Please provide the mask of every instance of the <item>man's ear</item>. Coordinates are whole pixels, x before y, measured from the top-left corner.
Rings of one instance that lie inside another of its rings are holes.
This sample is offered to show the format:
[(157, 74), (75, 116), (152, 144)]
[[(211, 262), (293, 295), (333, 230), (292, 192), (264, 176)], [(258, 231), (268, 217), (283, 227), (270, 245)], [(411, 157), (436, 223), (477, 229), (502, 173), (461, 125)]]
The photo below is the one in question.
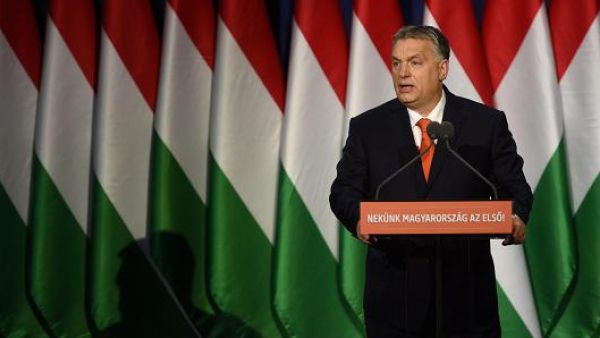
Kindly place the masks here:
[(449, 67), (449, 63), (448, 59), (443, 59), (439, 64), (439, 70), (438, 68), (439, 75), (439, 79), (440, 81), (444, 81), (446, 78), (448, 73)]

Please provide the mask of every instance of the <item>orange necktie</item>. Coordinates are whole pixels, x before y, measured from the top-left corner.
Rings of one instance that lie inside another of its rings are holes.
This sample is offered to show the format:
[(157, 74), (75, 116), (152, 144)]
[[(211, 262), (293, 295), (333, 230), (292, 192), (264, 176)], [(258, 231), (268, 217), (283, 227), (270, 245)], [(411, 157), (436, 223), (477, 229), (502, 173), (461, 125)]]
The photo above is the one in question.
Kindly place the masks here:
[[(427, 132), (427, 128), (431, 121), (431, 120), (425, 118), (421, 118), (417, 123), (422, 132), (421, 145), (419, 150), (421, 154), (433, 143)], [(421, 157), (424, 175), (426, 182), (428, 182), (431, 165), (435, 149), (435, 145), (433, 145), (427, 154)]]

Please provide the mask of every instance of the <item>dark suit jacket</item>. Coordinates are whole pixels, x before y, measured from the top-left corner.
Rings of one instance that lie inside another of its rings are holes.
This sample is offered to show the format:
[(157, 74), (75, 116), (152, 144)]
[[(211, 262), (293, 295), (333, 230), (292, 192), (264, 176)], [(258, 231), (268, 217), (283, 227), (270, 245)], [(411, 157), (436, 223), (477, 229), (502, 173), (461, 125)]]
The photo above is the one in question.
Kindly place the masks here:
[[(445, 333), (492, 335), (499, 330), (495, 276), (489, 241), (484, 239), (415, 237), (411, 238), (380, 238), (375, 245), (369, 247), (366, 268), (366, 284), (364, 304), (367, 329), (370, 336), (394, 336), (406, 331), (427, 336), (435, 329), (435, 267), (436, 245), (441, 254), (441, 297), (438, 304), (442, 309), (442, 328)], [(396, 98), (352, 119), (342, 158), (337, 167), (337, 176), (331, 188), (330, 206), (337, 217), (354, 236), (359, 216), (359, 201), (372, 200), (377, 187), (381, 182), (418, 153), (414, 140), (407, 110)], [(446, 90), (446, 104), (442, 120), (453, 122), (455, 134), (450, 143), (453, 148), (497, 186), (500, 198), (514, 201), (513, 209), (526, 223), (532, 202), (532, 193), (522, 171), (523, 161), (516, 151), (516, 145), (508, 127), (506, 117), (502, 112), (454, 95)], [(436, 147), (431, 170), (429, 184), (425, 181), (420, 160), (387, 184), (380, 192), (380, 200), (389, 201), (450, 200), (488, 200), (491, 193), (487, 185), (448, 152), (441, 142)]]

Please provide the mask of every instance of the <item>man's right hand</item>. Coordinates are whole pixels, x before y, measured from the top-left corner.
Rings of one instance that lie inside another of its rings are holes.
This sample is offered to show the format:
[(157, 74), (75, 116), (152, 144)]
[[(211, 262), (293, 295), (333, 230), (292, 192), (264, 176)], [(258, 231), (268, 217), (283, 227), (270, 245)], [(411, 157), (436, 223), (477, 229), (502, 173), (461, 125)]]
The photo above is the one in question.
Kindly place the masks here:
[(373, 244), (377, 241), (376, 237), (368, 235), (369, 234), (361, 234), (361, 228), (360, 221), (357, 225), (356, 230), (357, 228), (357, 237), (363, 242), (368, 245), (372, 245)]

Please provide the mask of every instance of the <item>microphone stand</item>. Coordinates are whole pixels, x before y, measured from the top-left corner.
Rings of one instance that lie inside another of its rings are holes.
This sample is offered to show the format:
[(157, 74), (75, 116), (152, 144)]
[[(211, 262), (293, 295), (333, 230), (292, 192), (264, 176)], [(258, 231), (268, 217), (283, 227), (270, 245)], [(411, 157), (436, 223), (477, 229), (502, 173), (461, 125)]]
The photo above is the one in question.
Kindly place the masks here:
[[(441, 253), (440, 246), (441, 238), (438, 234), (436, 244), (435, 272), (436, 278), (435, 303), (436, 309), (436, 337), (442, 337), (442, 314), (441, 293), (442, 289), (441, 276), (442, 273), (441, 268)], [(420, 159), (431, 150), (434, 145), (433, 141), (426, 149), (418, 154), (389, 176), (378, 185), (375, 193), (374, 200), (378, 202), (381, 189), (398, 175), (415, 162)], [(442, 126), (436, 122), (431, 122), (427, 129), (427, 132), (432, 140), (438, 139), (442, 131)], [(405, 309), (405, 321), (406, 319), (407, 309)], [(405, 294), (405, 300), (409, 299), (406, 294)], [(405, 288), (405, 293), (407, 292), (406, 286)]]
[[(441, 134), (447, 149), (451, 154), (474, 173), (492, 189), (493, 200), (498, 200), (498, 195), (497, 188), (484, 176), (475, 168), (470, 164), (451, 147), (449, 140), (454, 132), (454, 126), (448, 122), (444, 122), (442, 125), (443, 132)], [(441, 259), (440, 238), (438, 235), (438, 241), (436, 249), (436, 278), (440, 282), (436, 284), (436, 300), (438, 295), (441, 297), (442, 288), (441, 281)], [(471, 275), (471, 254), (470, 239), (467, 239), (467, 272), (469, 275), (468, 289), (472, 291)], [(469, 321), (469, 325), (471, 325), (473, 321), (472, 316), (472, 307), (473, 299), (472, 292), (469, 292), (469, 307), (468, 311)], [(441, 305), (441, 299), (436, 301), (436, 317), (442, 314)], [(441, 337), (442, 332), (441, 331), (441, 323), (436, 322), (436, 337)]]
[(498, 195), (497, 188), (484, 176), (476, 169), (471, 165), (451, 147), (449, 141), (449, 137), (444, 137), (445, 143), (448, 150), (462, 163), (466, 166), (481, 179), (491, 188), (493, 195), (493, 200), (498, 200)]
[[(385, 179), (377, 186), (376, 191), (374, 196), (374, 200), (378, 202), (381, 189), (392, 180), (407, 168), (415, 162), (420, 159), (431, 150), (434, 145), (433, 141), (426, 149), (415, 156), (409, 161), (402, 166), (397, 170), (390, 175)], [(428, 131), (432, 140), (437, 139), (440, 127), (439, 123), (435, 122), (432, 122)], [(409, 299), (408, 298), (406, 285), (405, 287), (405, 300)], [(407, 313), (407, 309), (405, 309), (405, 321), (407, 321), (406, 317)]]
[(377, 187), (374, 198), (375, 201), (378, 201), (379, 199), (380, 190), (388, 183), (407, 168), (408, 167), (419, 159), (421, 159), (425, 154), (429, 152), (432, 147), (433, 147), (434, 143), (432, 142), (425, 150), (414, 157), (393, 173), (380, 183)]

